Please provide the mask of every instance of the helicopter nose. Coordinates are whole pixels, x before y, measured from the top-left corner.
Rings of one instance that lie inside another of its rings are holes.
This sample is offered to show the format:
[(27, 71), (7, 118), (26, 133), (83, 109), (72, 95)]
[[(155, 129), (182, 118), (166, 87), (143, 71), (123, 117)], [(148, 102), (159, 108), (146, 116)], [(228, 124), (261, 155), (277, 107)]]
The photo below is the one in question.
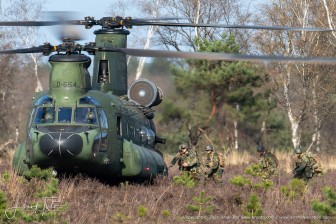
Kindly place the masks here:
[(83, 141), (81, 137), (77, 134), (71, 133), (50, 133), (41, 137), (39, 145), (40, 145), (40, 149), (43, 154), (49, 157), (58, 158), (68, 158), (73, 157), (77, 155), (82, 151), (83, 145)]

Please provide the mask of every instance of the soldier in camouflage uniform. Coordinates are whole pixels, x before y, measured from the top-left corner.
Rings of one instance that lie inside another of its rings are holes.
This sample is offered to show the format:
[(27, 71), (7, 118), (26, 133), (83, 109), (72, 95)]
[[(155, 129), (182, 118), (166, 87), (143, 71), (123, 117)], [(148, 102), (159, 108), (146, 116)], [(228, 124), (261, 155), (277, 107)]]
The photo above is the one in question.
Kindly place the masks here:
[(219, 183), (222, 183), (222, 177), (224, 170), (224, 168), (220, 166), (219, 156), (217, 152), (214, 150), (212, 145), (207, 145), (205, 148), (205, 149), (207, 153), (207, 158), (205, 166), (206, 166), (207, 170), (205, 173), (206, 177), (209, 178), (213, 179)]
[(197, 152), (193, 150), (189, 150), (187, 146), (188, 145), (184, 143), (179, 146), (180, 150), (174, 157), (172, 161), (171, 162), (170, 167), (174, 166), (177, 161), (179, 166), (179, 170), (183, 172), (186, 172), (191, 176), (196, 179), (198, 179), (199, 167), (199, 160)]
[(179, 146), (179, 150), (178, 152), (173, 158), (170, 164), (170, 168), (174, 166), (176, 163), (176, 161), (179, 167), (179, 170), (182, 171), (182, 161), (186, 158), (184, 158), (186, 153), (188, 153), (187, 145), (188, 144), (184, 143)]
[(260, 177), (264, 180), (267, 180), (277, 172), (278, 168), (278, 161), (275, 155), (267, 151), (264, 146), (259, 146), (258, 145), (257, 150), (260, 154), (259, 164), (260, 164), (262, 171), (261, 169), (261, 173)]
[(315, 156), (310, 152), (303, 152), (302, 148), (300, 147), (299, 147), (295, 149), (296, 156), (297, 154), (297, 159), (295, 163), (295, 167), (293, 171), (294, 177), (298, 179), (302, 179), (306, 182), (308, 182), (313, 176), (317, 175), (322, 174), (322, 170)]

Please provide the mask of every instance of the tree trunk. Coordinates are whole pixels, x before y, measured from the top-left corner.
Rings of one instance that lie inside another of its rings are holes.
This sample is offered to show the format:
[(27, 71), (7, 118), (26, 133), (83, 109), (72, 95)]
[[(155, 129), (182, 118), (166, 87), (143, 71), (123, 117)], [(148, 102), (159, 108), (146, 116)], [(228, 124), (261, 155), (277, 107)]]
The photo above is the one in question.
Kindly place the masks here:
[[(195, 20), (195, 24), (198, 24), (199, 22), (200, 16), (200, 12), (201, 4), (200, 0), (198, 0), (197, 3), (197, 8)], [(195, 38), (198, 38), (199, 36), (198, 27), (195, 27)], [(199, 48), (199, 46), (196, 47), (198, 48), (197, 51)]]
[(321, 134), (320, 135), (321, 123), (321, 119), (319, 118), (318, 105), (317, 99), (316, 84), (319, 78), (319, 75), (316, 75), (315, 79), (314, 79), (312, 91), (313, 103), (313, 118), (314, 124), (313, 126), (314, 128), (312, 136), (312, 144), (315, 144), (316, 146), (315, 150), (318, 152), (320, 151), (321, 144), (320, 140)]
[[(234, 146), (237, 151), (239, 149), (239, 145), (238, 132), (238, 123), (235, 119), (234, 124)], [(240, 107), (239, 109), (239, 105), (237, 102), (236, 107), (237, 113), (239, 113)]]
[[(145, 58), (143, 57), (141, 57), (138, 67), (137, 68), (135, 80), (136, 78), (136, 80), (140, 78), (142, 74), (145, 63)], [(144, 49), (148, 49), (150, 45), (150, 41), (154, 33), (154, 26), (149, 26), (147, 36), (146, 42), (144, 48)], [(156, 2), (156, 6), (152, 13), (153, 18), (155, 18), (157, 16), (157, 12), (159, 4), (160, 1), (158, 0)]]
[[(289, 87), (291, 75), (289, 70), (288, 72), (287, 70), (287, 74), (283, 82), (283, 92), (285, 100), (285, 106), (289, 120), (291, 125), (292, 135), (292, 141), (294, 148), (300, 146), (301, 137), (301, 133), (300, 126), (302, 116), (302, 111), (300, 108), (300, 116), (295, 117), (292, 110), (292, 103), (289, 96)], [(288, 66), (287, 69), (288, 70)]]
[(34, 63), (34, 72), (36, 79), (36, 85), (35, 92), (39, 92), (43, 91), (43, 88), (40, 80), (38, 74), (38, 67), (37, 60), (36, 56), (35, 56), (32, 54), (30, 54), (30, 56)]
[(211, 103), (211, 111), (209, 117), (207, 121), (207, 125), (209, 125), (209, 123), (213, 117), (214, 117), (217, 112), (217, 108), (216, 97), (214, 91), (215, 90), (211, 90), (211, 97), (210, 95)]

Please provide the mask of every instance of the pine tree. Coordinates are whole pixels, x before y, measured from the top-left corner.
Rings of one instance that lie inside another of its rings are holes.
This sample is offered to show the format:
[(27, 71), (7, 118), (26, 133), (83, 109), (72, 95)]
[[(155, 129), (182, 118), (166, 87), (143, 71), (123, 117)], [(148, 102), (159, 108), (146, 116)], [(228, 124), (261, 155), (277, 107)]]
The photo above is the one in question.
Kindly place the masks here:
[[(276, 103), (270, 96), (270, 91), (260, 91), (257, 95), (255, 89), (260, 87), (267, 77), (260, 74), (259, 67), (254, 64), (245, 62), (234, 62), (211, 60), (187, 60), (188, 65), (187, 68), (173, 68), (175, 86), (181, 95), (187, 96), (190, 100), (188, 107), (191, 115), (186, 117), (191, 119), (187, 122), (191, 123), (195, 126), (212, 126), (217, 129), (217, 134), (222, 135), (224, 130), (223, 126), (230, 127), (235, 120), (242, 126), (239, 130), (247, 136), (257, 133), (253, 138), (260, 138), (260, 131), (262, 123), (268, 116), (271, 110), (276, 107)], [(200, 52), (239, 53), (240, 47), (236, 41), (234, 36), (223, 34), (220, 40), (197, 39), (196, 42)], [(202, 102), (202, 96), (208, 97), (206, 102)]]

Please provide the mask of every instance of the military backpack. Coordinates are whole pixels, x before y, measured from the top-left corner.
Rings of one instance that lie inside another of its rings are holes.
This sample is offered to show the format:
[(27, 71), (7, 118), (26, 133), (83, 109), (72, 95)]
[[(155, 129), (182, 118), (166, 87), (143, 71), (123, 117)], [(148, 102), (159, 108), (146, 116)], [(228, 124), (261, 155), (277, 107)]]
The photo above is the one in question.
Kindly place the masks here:
[(317, 155), (313, 154), (310, 152), (306, 152), (306, 156), (308, 157), (309, 161), (309, 162), (308, 166), (311, 167), (313, 172), (318, 174), (319, 173), (323, 173), (323, 171), (321, 165), (320, 160)]
[(218, 153), (219, 161), (219, 165), (220, 167), (224, 167), (225, 165), (225, 155), (223, 153), (219, 152)]

